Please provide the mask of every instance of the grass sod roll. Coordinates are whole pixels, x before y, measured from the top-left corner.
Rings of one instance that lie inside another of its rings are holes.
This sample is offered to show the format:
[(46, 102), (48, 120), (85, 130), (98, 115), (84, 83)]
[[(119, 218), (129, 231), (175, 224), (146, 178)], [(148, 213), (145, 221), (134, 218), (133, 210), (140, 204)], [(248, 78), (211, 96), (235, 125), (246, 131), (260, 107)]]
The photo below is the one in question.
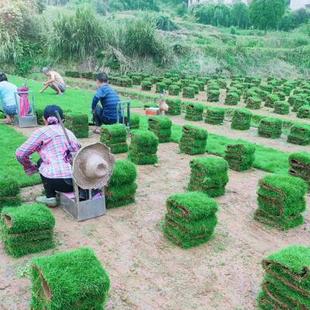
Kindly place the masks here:
[(154, 133), (158, 138), (160, 143), (170, 142), (171, 138), (171, 132), (172, 122), (168, 117), (164, 116), (153, 116), (148, 118), (148, 129)]
[(196, 103), (187, 103), (185, 108), (186, 110), (185, 119), (191, 121), (199, 121), (203, 120), (203, 115), (204, 107), (202, 104)]
[(285, 101), (278, 101), (274, 103), (274, 113), (282, 115), (288, 115), (290, 111), (290, 107), (288, 103)]
[(190, 163), (191, 170), (191, 174), (190, 181), (188, 187), (188, 191), (199, 191), (203, 192), (207, 194), (211, 197), (217, 197), (223, 195), (225, 192), (225, 187), (228, 182), (228, 166), (227, 161), (221, 158), (213, 157), (202, 157), (193, 159)]
[(183, 98), (187, 98), (191, 99), (195, 98), (195, 89), (192, 87), (184, 87), (183, 90), (182, 94)]
[(294, 144), (301, 145), (309, 145), (310, 143), (310, 125), (306, 125), (296, 124), (292, 126), (290, 132), (288, 136), (287, 142)]
[(304, 152), (300, 152), (298, 153), (291, 153), (289, 157), (289, 162), (290, 166), (289, 171), (290, 175), (301, 178), (308, 183), (308, 188), (310, 191), (310, 153)]
[(68, 113), (66, 116), (65, 124), (67, 129), (71, 130), (75, 135), (78, 138), (88, 138), (89, 136), (89, 127), (88, 118), (87, 114)]
[(226, 96), (224, 104), (227, 105), (231, 105), (231, 106), (235, 105), (239, 105), (238, 104), (240, 100), (240, 95), (236, 92), (228, 92)]
[(207, 100), (210, 102), (218, 102), (220, 98), (220, 91), (215, 89), (209, 89), (208, 87), (207, 96)]
[(305, 246), (297, 245), (292, 245), (277, 252), (264, 259), (262, 263), (265, 274), (262, 285), (262, 289), (258, 297), (258, 305), (259, 309), (308, 309), (310, 305), (310, 248)]
[(169, 107), (168, 111), (165, 113), (168, 115), (180, 115), (181, 113), (181, 105), (182, 103), (180, 99), (172, 99), (168, 98), (170, 99), (166, 99), (166, 103)]
[(34, 259), (32, 263), (32, 297), (31, 306), (33, 310), (46, 309), (103, 309), (107, 301), (110, 287), (110, 280), (108, 275), (95, 255), (92, 249), (85, 248), (75, 250), (56, 254), (51, 256)]
[(260, 121), (258, 129), (258, 135), (262, 137), (276, 139), (276, 138), (280, 138), (282, 133), (282, 122), (280, 119), (270, 118), (264, 118)]
[(169, 95), (174, 96), (178, 96), (180, 93), (181, 89), (179, 85), (177, 85), (173, 84), (169, 86)]
[(130, 129), (139, 129), (140, 125), (140, 119), (139, 115), (135, 114), (131, 114), (130, 119)]
[(303, 218), (301, 214), (306, 208), (306, 202), (305, 197), (308, 187), (305, 181), (299, 178), (297, 178), (287, 175), (275, 175), (268, 175), (259, 182), (259, 188), (257, 192), (258, 196), (257, 199), (259, 208), (255, 212), (254, 218), (263, 223), (277, 228), (281, 230), (286, 230), (297, 226), (303, 223)]
[(49, 209), (43, 205), (37, 204), (31, 205), (24, 205), (14, 208), (4, 208), (2, 211), (0, 223), (1, 231), (1, 238), (4, 243), (4, 246), (7, 253), (15, 257), (19, 257), (28, 254), (43, 251), (54, 247), (53, 235), (53, 231), (55, 224), (55, 218)]
[(128, 158), (134, 163), (140, 165), (154, 164), (158, 162), (157, 152), (159, 141), (155, 134), (153, 132), (145, 130), (133, 130), (132, 132), (131, 143), (129, 149)]
[(305, 105), (301, 106), (298, 110), (297, 117), (300, 118), (306, 119), (310, 119), (310, 105)]
[(17, 181), (13, 179), (9, 178), (3, 179), (5, 178), (0, 178), (0, 212), (1, 214), (1, 209), (5, 206), (15, 206), (19, 204), (20, 202), (20, 187)]
[(105, 125), (101, 126), (101, 132), (100, 141), (110, 147), (112, 153), (114, 154), (125, 153), (128, 151), (127, 138), (127, 131), (125, 125), (121, 124), (115, 124), (111, 125)]
[(251, 126), (252, 112), (246, 109), (236, 109), (234, 112), (232, 120), (231, 127), (233, 129), (242, 130), (246, 130), (250, 129)]
[(262, 100), (258, 97), (251, 97), (253, 96), (246, 98), (246, 108), (254, 110), (252, 109), (260, 109), (261, 107)]
[(206, 150), (207, 142), (208, 132), (204, 129), (190, 125), (184, 125), (182, 129), (182, 136), (179, 143), (179, 147), (181, 152), (184, 153), (191, 155), (204, 154)]
[(169, 197), (167, 201), (167, 213), (165, 217), (165, 221), (163, 227), (163, 231), (166, 237), (175, 244), (181, 247), (188, 248), (199, 245), (206, 242), (211, 238), (217, 223), (216, 213), (218, 209), (216, 201), (205, 194), (201, 192), (187, 192), (189, 193), (176, 194)]
[(205, 122), (210, 124), (217, 125), (222, 125), (224, 121), (225, 114), (225, 110), (220, 108), (210, 107), (208, 109), (207, 107), (206, 113)]
[(268, 107), (273, 108), (275, 103), (275, 102), (279, 101), (280, 98), (276, 95), (274, 94), (270, 94), (266, 96), (265, 99), (265, 107)]
[(255, 160), (255, 146), (251, 144), (243, 142), (240, 141), (235, 144), (231, 144), (227, 145), (227, 147), (225, 151), (225, 159), (228, 163), (230, 169), (237, 171), (244, 171), (248, 170), (252, 167)]

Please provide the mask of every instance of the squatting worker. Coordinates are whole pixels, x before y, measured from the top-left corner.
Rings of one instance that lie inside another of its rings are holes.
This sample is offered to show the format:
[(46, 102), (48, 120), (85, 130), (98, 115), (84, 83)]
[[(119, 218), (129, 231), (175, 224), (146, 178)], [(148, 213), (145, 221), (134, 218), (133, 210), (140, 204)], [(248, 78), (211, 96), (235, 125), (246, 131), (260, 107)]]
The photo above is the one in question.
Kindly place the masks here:
[(63, 78), (62, 77), (59, 73), (47, 67), (44, 67), (42, 70), (43, 74), (45, 74), (48, 78), (48, 79), (44, 84), (44, 88), (39, 92), (42, 93), (49, 87), (50, 87), (57, 92), (57, 95), (61, 95), (65, 92), (66, 88), (66, 85)]
[(2, 109), (6, 117), (5, 123), (9, 124), (14, 122), (14, 118), (17, 113), (17, 107), (16, 98), (17, 87), (13, 84), (9, 82), (7, 77), (5, 73), (1, 72), (0, 73), (0, 101), (2, 104)]
[[(37, 197), (36, 201), (47, 205), (54, 208), (57, 204), (56, 197), (56, 191), (65, 192), (73, 192), (72, 179), (72, 173), (70, 153), (77, 152), (80, 147), (78, 140), (70, 130), (66, 129), (71, 144), (68, 143), (62, 128), (58, 121), (56, 112), (58, 112), (61, 118), (63, 118), (63, 111), (58, 105), (50, 105), (45, 108), (43, 116), (45, 126), (36, 130), (26, 142), (17, 149), (16, 154), (17, 159), (23, 166), (25, 171), (29, 176), (39, 171), (44, 187), (46, 196)], [(41, 158), (37, 164), (32, 163), (30, 157), (35, 152), (39, 153), (40, 157)]]
[[(92, 104), (92, 110), (94, 122), (97, 127), (94, 131), (96, 133), (100, 133), (99, 128), (102, 124), (113, 124), (117, 123), (118, 117), (118, 113), (117, 108), (120, 101), (119, 95), (117, 93), (108, 83), (108, 77), (106, 73), (99, 73), (96, 77), (96, 81), (97, 91), (93, 99)], [(120, 120), (122, 115), (119, 115)]]

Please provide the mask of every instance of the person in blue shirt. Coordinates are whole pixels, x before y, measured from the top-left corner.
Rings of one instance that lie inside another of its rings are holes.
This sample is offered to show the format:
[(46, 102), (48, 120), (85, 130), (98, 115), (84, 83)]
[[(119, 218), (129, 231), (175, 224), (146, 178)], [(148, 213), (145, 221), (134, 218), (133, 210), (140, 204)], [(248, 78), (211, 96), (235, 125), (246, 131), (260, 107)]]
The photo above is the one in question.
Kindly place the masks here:
[[(104, 124), (113, 124), (117, 123), (118, 119), (118, 113), (117, 108), (120, 101), (119, 95), (117, 93), (108, 83), (108, 77), (106, 73), (99, 73), (96, 78), (97, 90), (92, 102), (92, 110), (94, 122), (97, 127), (94, 132), (96, 133), (100, 133), (99, 127)], [(119, 115), (120, 120), (121, 115)]]
[(17, 109), (16, 98), (17, 87), (13, 84), (9, 82), (8, 81), (6, 74), (2, 72), (0, 72), (0, 101), (2, 104), (2, 109), (6, 117), (5, 123), (9, 124), (14, 122), (14, 118), (17, 113)]

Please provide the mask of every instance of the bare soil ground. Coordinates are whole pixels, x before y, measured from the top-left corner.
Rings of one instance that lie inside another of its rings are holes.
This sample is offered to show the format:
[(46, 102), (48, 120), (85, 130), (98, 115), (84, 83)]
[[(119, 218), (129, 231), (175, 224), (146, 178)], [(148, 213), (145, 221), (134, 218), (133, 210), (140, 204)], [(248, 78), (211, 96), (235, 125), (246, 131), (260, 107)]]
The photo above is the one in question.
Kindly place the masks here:
[[(58, 245), (56, 249), (18, 259), (13, 259), (5, 254), (2, 244), (0, 246), (0, 310), (28, 310), (31, 296), (31, 282), (29, 278), (29, 268), (32, 257), (46, 255), (83, 246), (92, 247), (110, 275), (112, 286), (107, 309), (137, 310), (160, 309), (170, 310), (207, 309), (244, 309), (248, 310), (255, 309), (255, 301), (263, 275), (261, 261), (265, 256), (290, 244), (310, 244), (310, 217), (309, 212), (305, 214), (305, 225), (286, 232), (280, 232), (253, 221), (253, 214), (256, 208), (256, 191), (258, 180), (266, 174), (254, 169), (245, 173), (230, 171), (230, 179), (225, 195), (217, 199), (220, 206), (219, 221), (214, 237), (210, 242), (199, 247), (184, 251), (167, 241), (161, 231), (161, 222), (165, 213), (165, 202), (168, 196), (177, 192), (184, 192), (189, 180), (191, 156), (179, 154), (178, 145), (173, 143), (160, 144), (158, 153), (160, 160), (159, 166), (139, 166), (138, 189), (135, 204), (117, 209), (109, 210), (105, 216), (85, 222), (78, 223), (59, 208), (53, 209), (56, 220), (56, 237)], [(23, 197), (25, 201), (32, 201), (36, 195), (40, 194), (41, 186), (23, 189)], [(98, 137), (83, 140), (83, 144), (95, 141)], [(23, 131), (26, 135), (31, 132)], [(125, 154), (117, 157), (124, 158)]]

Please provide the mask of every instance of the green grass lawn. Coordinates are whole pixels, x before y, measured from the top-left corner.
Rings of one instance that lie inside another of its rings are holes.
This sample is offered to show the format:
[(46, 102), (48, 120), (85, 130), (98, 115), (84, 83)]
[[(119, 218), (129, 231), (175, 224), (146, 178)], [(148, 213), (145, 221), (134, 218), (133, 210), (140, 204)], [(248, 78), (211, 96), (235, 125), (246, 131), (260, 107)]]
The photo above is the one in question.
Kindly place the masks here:
[(18, 163), (15, 157), (15, 151), (26, 139), (23, 135), (17, 132), (10, 126), (0, 124), (0, 137), (1, 149), (0, 172), (0, 178), (12, 178), (18, 181), (22, 187), (29, 186), (41, 183), (39, 175), (29, 177), (25, 173), (22, 166)]

